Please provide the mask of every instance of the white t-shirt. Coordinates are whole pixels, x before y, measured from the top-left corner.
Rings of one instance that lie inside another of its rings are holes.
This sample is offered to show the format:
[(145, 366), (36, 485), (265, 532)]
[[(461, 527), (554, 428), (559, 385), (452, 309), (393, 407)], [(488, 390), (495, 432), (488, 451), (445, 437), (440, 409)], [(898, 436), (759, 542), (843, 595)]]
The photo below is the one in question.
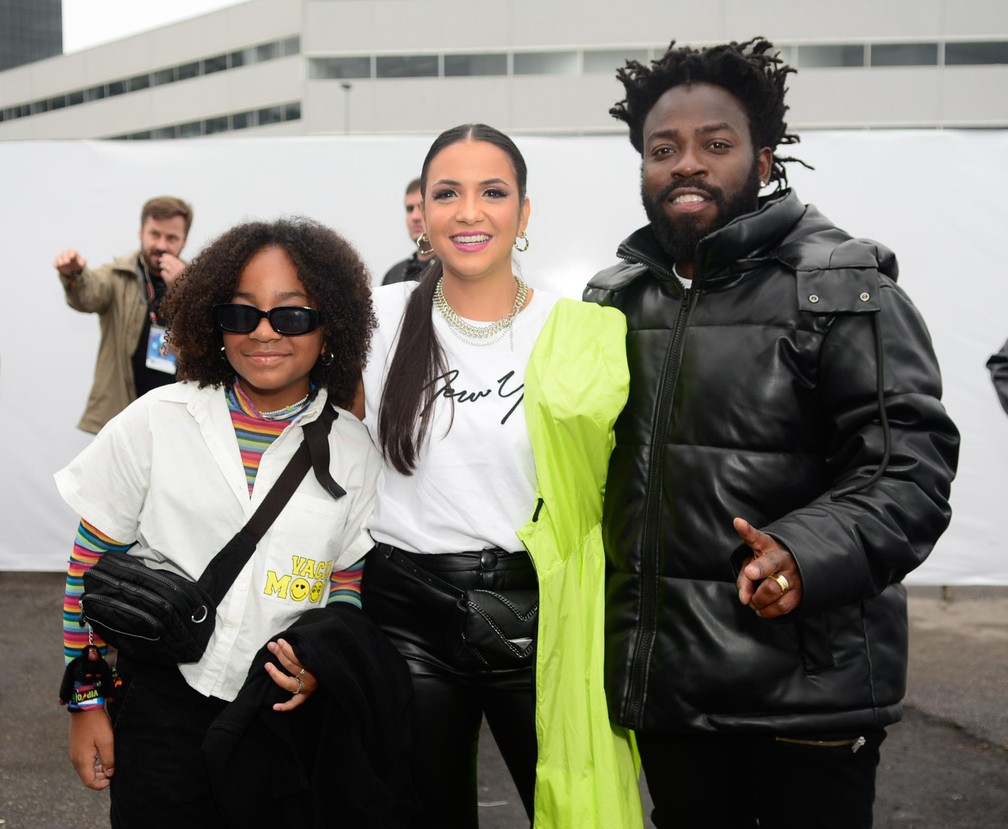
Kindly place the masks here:
[[(447, 376), (436, 379), (437, 396), (433, 421), (412, 476), (404, 476), (385, 463), (380, 479), (375, 509), (368, 526), (373, 539), (410, 551), (429, 553), (460, 552), (496, 547), (512, 551), (524, 549), (515, 532), (530, 520), (535, 507), (536, 473), (528, 436), (523, 403), (525, 370), (534, 344), (559, 296), (535, 289), (531, 302), (513, 321), (513, 339), (507, 334), (490, 345), (474, 345), (461, 341), (437, 311), (432, 311), (435, 332), (446, 354)], [(365, 422), (378, 446), (377, 424), (382, 392), (397, 342), (403, 310), (417, 283), (402, 283), (375, 289), (373, 297), (378, 326), (373, 338), (369, 363), (364, 373), (366, 415)]]
[[(211, 559), (252, 516), (302, 441), (302, 424), (318, 418), (325, 396), (324, 390), (263, 453), (251, 497), (223, 389), (197, 388), (195, 384), (179, 383), (150, 391), (108, 423), (85, 450), (54, 477), (63, 499), (84, 519), (118, 542), (138, 542), (127, 552), (158, 568), (168, 569), (198, 579)], [(310, 471), (267, 532), (220, 604), (213, 636), (201, 661), (178, 666), (189, 684), (202, 694), (231, 701), (238, 693), (256, 651), (309, 608), (326, 605), (331, 570), (344, 569), (363, 557), (373, 544), (363, 526), (371, 509), (381, 460), (360, 420), (341, 408), (330, 432), (331, 474), (348, 493), (336, 501), (322, 489)]]

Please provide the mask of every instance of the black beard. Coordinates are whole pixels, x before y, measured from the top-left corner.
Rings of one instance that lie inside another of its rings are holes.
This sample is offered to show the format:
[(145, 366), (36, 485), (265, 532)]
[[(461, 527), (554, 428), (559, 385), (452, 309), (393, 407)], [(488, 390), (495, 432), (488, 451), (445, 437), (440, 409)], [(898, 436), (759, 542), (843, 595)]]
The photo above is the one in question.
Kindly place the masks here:
[[(693, 263), (697, 245), (704, 237), (725, 226), (734, 219), (757, 209), (760, 186), (757, 163), (754, 163), (751, 173), (743, 187), (731, 196), (726, 196), (723, 190), (700, 180), (685, 179), (671, 183), (660, 191), (653, 199), (649, 198), (642, 185), (642, 201), (653, 232), (659, 244), (675, 263)], [(663, 209), (663, 203), (674, 191), (684, 188), (702, 191), (710, 196), (717, 210), (716, 218), (708, 224), (690, 217), (670, 218)]]

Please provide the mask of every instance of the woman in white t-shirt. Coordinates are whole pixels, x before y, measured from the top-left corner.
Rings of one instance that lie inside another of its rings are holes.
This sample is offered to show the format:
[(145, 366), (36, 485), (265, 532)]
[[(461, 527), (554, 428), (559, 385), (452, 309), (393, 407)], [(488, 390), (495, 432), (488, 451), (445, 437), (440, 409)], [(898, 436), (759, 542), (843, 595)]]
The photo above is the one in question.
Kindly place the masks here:
[[(621, 314), (530, 288), (513, 270), (512, 251), (527, 250), (526, 164), (514, 143), (498, 130), (477, 123), (442, 132), (429, 150), (420, 175), (426, 231), (417, 242), (422, 252), (437, 255), (420, 282), (379, 287), (373, 296), (378, 324), (364, 378), (366, 424), (386, 460), (369, 529), (376, 545), (366, 558), (362, 604), (407, 659), (415, 686), (414, 783), (422, 811), (415, 826), (477, 827), (476, 756), (481, 721), (485, 716), (531, 820), (550, 826), (641, 825), (633, 765), (625, 734), (609, 726), (601, 680), (602, 574), (604, 566), (597, 527), (612, 425), (626, 398), (625, 323)], [(562, 493), (585, 504), (578, 528), (573, 516), (552, 516)], [(543, 490), (546, 470), (556, 470), (557, 498)], [(564, 433), (584, 436), (565, 443)], [(578, 480), (573, 470), (592, 469)]]
[[(210, 243), (194, 260), (165, 300), (181, 382), (155, 389), (138, 399), (105, 426), (89, 447), (55, 476), (60, 493), (82, 519), (70, 561), (64, 607), (66, 656), (69, 663), (64, 700), (71, 713), (70, 756), (84, 784), (93, 790), (111, 786), (112, 827), (200, 826), (220, 823), (200, 748), (210, 725), (242, 688), (257, 650), (309, 610), (343, 598), (359, 605), (360, 560), (372, 545), (363, 525), (372, 505), (380, 460), (362, 423), (350, 413), (374, 324), (368, 272), (352, 247), (331, 229), (305, 218), (241, 224)], [(331, 476), (346, 492), (335, 501), (311, 472), (301, 481), (219, 603), (213, 634), (201, 659), (183, 665), (163, 665), (119, 654), (115, 687), (107, 673), (97, 693), (79, 678), (97, 669), (80, 661), (99, 654), (78, 622), (82, 575), (103, 556), (135, 556), (150, 566), (198, 579), (212, 558), (249, 520), (303, 441), (303, 427), (337, 407), (328, 435)], [(318, 682), (284, 640), (269, 644), (279, 664), (266, 667), (281, 692), (275, 710), (289, 711), (303, 704)], [(107, 715), (104, 698), (115, 697)]]

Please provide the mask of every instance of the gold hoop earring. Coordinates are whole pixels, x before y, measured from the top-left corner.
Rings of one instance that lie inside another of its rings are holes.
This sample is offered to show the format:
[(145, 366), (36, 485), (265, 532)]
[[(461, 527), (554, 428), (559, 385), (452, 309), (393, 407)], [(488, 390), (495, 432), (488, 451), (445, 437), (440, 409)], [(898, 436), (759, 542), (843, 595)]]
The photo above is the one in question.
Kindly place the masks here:
[[(434, 249), (429, 238), (425, 231), (416, 241), (419, 254), (425, 256), (431, 255), (434, 253)], [(428, 247), (425, 250), (424, 245), (425, 241)]]
[[(516, 239), (514, 245), (515, 249), (519, 252), (524, 252), (528, 250), (529, 246), (529, 240), (526, 234), (523, 231)], [(523, 246), (519, 248), (519, 240), (524, 242)]]

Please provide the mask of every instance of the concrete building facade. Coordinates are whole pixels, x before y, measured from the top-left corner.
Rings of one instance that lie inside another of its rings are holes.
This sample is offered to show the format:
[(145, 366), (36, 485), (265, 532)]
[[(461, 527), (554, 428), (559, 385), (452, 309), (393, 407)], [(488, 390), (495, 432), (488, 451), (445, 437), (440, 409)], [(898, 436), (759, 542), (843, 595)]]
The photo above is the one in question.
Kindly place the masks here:
[(849, 0), (843, 4), (830, 0), (719, 0), (701, 5), (672, 0), (506, 0), (477, 4), (463, 0), (250, 0), (245, 3), (105, 45), (0, 72), (0, 139), (113, 138), (134, 140), (207, 136), (243, 130), (250, 134), (433, 133), (460, 122), (483, 121), (515, 134), (591, 134), (622, 130), (606, 113), (622, 91), (613, 73), (628, 58), (647, 60), (663, 53), (670, 40), (697, 46), (764, 35), (780, 47), (784, 60), (800, 70), (790, 79), (789, 124), (794, 129), (935, 128), (1008, 128), (1008, 4), (994, 0)]

